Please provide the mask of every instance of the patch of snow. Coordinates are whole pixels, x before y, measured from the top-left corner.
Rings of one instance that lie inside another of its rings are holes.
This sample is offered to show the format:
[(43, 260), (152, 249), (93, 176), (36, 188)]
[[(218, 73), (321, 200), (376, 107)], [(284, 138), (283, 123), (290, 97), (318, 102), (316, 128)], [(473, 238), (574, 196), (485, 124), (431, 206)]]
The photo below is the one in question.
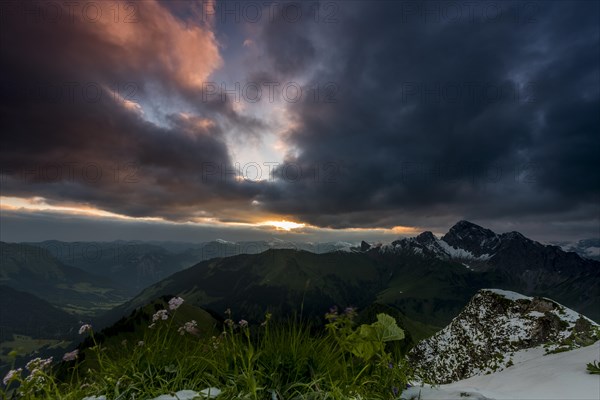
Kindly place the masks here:
[(341, 247), (339, 248), (333, 250), (333, 251), (350, 252), (352, 252), (352, 249), (349, 247)]
[(390, 244), (384, 244), (380, 249), (380, 251), (385, 253), (386, 252), (390, 252), (394, 251), (395, 247), (394, 245)]
[(507, 400), (514, 399), (525, 400), (529, 399), (562, 400), (567, 399), (596, 400), (600, 398), (600, 376), (589, 374), (586, 370), (587, 363), (600, 359), (600, 340), (591, 346), (561, 353), (544, 356), (541, 349), (529, 349), (533, 356), (523, 361), (518, 361), (515, 356), (515, 365), (499, 372), (487, 375), (477, 376), (435, 388), (428, 386), (410, 388), (402, 394), (402, 399), (412, 399), (431, 400), (438, 399), (455, 400), (464, 399), (466, 393), (470, 395), (469, 399), (486, 399)]
[(402, 393), (400, 398), (404, 400), (466, 400), (464, 399), (473, 400), (490, 400), (489, 398), (477, 393), (467, 392), (463, 390), (456, 391), (448, 390), (443, 390), (426, 385), (422, 387), (412, 387)]
[(587, 256), (600, 256), (600, 247), (589, 247), (585, 249), (584, 252)]
[(574, 324), (579, 318), (583, 318), (595, 326), (599, 325), (594, 321), (584, 315), (577, 312), (553, 300), (548, 298), (543, 298), (559, 306), (559, 310), (552, 310), (551, 312), (556, 315), (560, 318), (570, 323), (570, 324)]
[(490, 259), (493, 256), (489, 254), (483, 254), (479, 256), (475, 256), (474, 254), (467, 250), (459, 248), (454, 247), (442, 240), (437, 240), (437, 242), (445, 253), (451, 258), (466, 259), (471, 259), (483, 261)]
[(210, 388), (204, 389), (200, 391), (200, 395), (207, 398), (215, 398), (221, 394), (221, 390), (217, 388), (212, 387)]
[(207, 388), (198, 392), (191, 390), (182, 390), (177, 392), (172, 395), (171, 394), (159, 396), (150, 400), (192, 400), (200, 398), (215, 398), (221, 394), (221, 391), (217, 388)]
[(448, 244), (444, 241), (440, 239), (439, 243), (442, 248), (446, 254), (447, 254), (452, 258), (465, 258), (472, 259), (476, 257), (470, 252), (466, 250), (458, 248), (456, 248)]
[(517, 300), (532, 300), (532, 297), (525, 296), (521, 294), (514, 292), (505, 290), (497, 289), (481, 289), (483, 290), (491, 292), (502, 296), (510, 300), (516, 301)]
[(528, 313), (529, 316), (537, 318), (545, 316), (543, 315), (545, 314), (538, 311), (532, 311)]

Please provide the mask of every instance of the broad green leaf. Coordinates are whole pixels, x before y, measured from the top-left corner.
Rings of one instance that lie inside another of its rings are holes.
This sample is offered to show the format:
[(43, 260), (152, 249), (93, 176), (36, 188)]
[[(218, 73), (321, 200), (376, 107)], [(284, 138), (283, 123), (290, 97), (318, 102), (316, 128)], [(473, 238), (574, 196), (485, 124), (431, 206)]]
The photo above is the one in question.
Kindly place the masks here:
[(392, 317), (386, 314), (381, 313), (377, 315), (378, 321), (372, 325), (377, 325), (379, 332), (380, 336), (379, 336), (382, 341), (385, 342), (400, 340), (404, 339), (405, 335), (403, 330), (397, 325), (396, 320)]

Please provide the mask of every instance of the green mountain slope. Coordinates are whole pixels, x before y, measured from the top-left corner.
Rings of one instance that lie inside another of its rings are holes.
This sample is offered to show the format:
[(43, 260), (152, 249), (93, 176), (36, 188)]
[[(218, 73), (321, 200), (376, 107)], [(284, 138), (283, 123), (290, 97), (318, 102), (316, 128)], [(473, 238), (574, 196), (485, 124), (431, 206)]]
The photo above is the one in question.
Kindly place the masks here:
[(41, 338), (52, 339), (61, 339), (72, 333), (76, 326), (77, 322), (76, 317), (61, 310), (47, 302), (31, 294), (13, 289), (4, 285), (0, 285), (0, 342), (12, 340), (14, 334), (30, 336), (35, 339)]
[(370, 304), (375, 298), (375, 294), (382, 285), (385, 278), (373, 259), (365, 255), (348, 253), (338, 253), (316, 254), (302, 251), (288, 250), (269, 250), (263, 253), (252, 255), (242, 255), (205, 261), (178, 273), (146, 289), (133, 299), (114, 311), (114, 315), (123, 315), (147, 303), (153, 298), (167, 294), (180, 295), (189, 302), (209, 308), (221, 313), (227, 308), (231, 308), (241, 317), (260, 320), (266, 311), (284, 314), (300, 311), (302, 306), (306, 315), (322, 315), (331, 305), (338, 304), (342, 306), (356, 305), (360, 306)]
[(33, 294), (67, 311), (88, 315), (104, 311), (124, 301), (124, 290), (119, 285), (107, 278), (94, 275), (77, 268), (65, 265), (54, 257), (48, 251), (32, 246), (0, 242), (0, 284)]

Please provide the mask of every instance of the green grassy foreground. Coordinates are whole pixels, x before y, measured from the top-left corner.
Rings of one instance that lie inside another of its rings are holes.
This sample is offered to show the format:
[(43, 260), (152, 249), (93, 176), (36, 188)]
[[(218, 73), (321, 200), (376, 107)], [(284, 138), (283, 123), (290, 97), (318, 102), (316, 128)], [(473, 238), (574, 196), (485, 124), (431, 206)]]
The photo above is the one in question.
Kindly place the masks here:
[(172, 299), (168, 307), (155, 313), (149, 328), (144, 330), (142, 341), (125, 340), (121, 343), (98, 343), (90, 326), (83, 326), (80, 332), (90, 337), (88, 348), (65, 354), (65, 361), (54, 365), (48, 360), (32, 360), (24, 370), (12, 370), (4, 379), (4, 385), (0, 392), (1, 398), (80, 400), (86, 396), (104, 395), (109, 399), (148, 399), (182, 390), (200, 391), (209, 387), (221, 389), (220, 399), (396, 399), (406, 385), (409, 372), (395, 344), (405, 337), (393, 318), (385, 314), (377, 314), (377, 322), (356, 326), (353, 321), (356, 315), (352, 308), (339, 312), (335, 308), (325, 315), (328, 322), (325, 329), (315, 330), (308, 325), (297, 321), (275, 322), (267, 314), (263, 323), (253, 327), (243, 320), (235, 322), (229, 310), (222, 330), (211, 336), (202, 333), (194, 320), (180, 324), (177, 314), (181, 299)]

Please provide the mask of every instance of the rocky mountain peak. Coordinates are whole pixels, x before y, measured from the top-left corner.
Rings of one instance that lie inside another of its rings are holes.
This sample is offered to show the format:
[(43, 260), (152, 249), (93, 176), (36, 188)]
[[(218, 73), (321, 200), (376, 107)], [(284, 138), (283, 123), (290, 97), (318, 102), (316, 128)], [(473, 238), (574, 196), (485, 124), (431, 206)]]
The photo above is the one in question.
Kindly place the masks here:
[(360, 245), (360, 250), (364, 252), (365, 251), (369, 250), (371, 248), (371, 244), (370, 244), (363, 240)]
[(446, 327), (431, 337), (420, 342), (409, 354), (409, 358), (417, 366), (421, 377), (435, 383), (448, 383), (477, 375), (481, 375), (501, 370), (513, 364), (513, 359), (521, 361), (528, 357), (560, 352), (590, 345), (600, 338), (600, 326), (582, 315), (546, 298), (524, 296), (514, 292), (495, 289), (481, 289), (455, 319)]
[(433, 235), (433, 233), (429, 231), (425, 231), (417, 236), (416, 239), (417, 242), (424, 245), (436, 243), (437, 242), (437, 238)]
[(523, 235), (519, 232), (515, 231), (511, 231), (500, 235), (503, 239), (507, 240), (526, 241), (531, 242), (531, 239), (529, 239)]
[(452, 227), (441, 239), (449, 245), (453, 247), (463, 249), (471, 253), (475, 256), (479, 256), (492, 253), (500, 243), (500, 238), (492, 231), (465, 220), (461, 220)]

